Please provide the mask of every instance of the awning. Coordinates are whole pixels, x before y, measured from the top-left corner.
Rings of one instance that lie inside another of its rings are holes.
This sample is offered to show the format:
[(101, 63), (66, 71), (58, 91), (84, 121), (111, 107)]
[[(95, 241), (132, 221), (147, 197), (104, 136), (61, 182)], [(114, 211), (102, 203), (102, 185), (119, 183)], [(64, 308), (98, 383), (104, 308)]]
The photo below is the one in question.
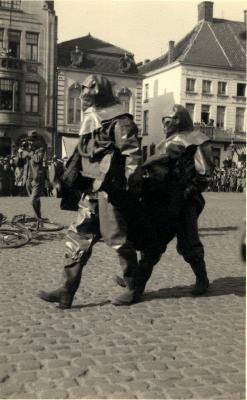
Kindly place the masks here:
[(72, 154), (75, 148), (78, 143), (78, 137), (63, 137), (62, 140), (62, 157), (70, 157)]
[(234, 144), (235, 151), (236, 151), (238, 155), (242, 154), (246, 154), (246, 144)]

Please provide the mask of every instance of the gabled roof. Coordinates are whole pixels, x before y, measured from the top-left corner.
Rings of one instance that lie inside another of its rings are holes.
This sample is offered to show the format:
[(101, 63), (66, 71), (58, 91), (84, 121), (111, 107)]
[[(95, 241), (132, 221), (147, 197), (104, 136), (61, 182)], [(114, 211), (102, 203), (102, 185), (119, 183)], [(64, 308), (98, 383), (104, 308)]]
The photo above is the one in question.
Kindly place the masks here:
[[(94, 37), (89, 33), (88, 35), (63, 42), (58, 44), (58, 67), (71, 67), (71, 56), (70, 58), (71, 51), (75, 50), (75, 47), (78, 46), (79, 50), (83, 52), (84, 61), (81, 67), (83, 69), (88, 69), (92, 72), (113, 73), (120, 73), (127, 74), (122, 72), (120, 66), (120, 58), (126, 55), (132, 56), (132, 53), (126, 50), (109, 43), (101, 40)], [(138, 74), (137, 66), (133, 65), (129, 72), (131, 74)]]
[[(214, 67), (241, 70), (246, 70), (246, 28), (244, 23), (240, 22), (232, 21), (221, 19), (213, 19), (212, 22), (202, 21), (174, 47), (174, 53), (173, 60), (192, 65)], [(162, 56), (147, 63), (140, 67), (139, 70), (142, 73), (150, 72), (168, 65), (168, 52)]]

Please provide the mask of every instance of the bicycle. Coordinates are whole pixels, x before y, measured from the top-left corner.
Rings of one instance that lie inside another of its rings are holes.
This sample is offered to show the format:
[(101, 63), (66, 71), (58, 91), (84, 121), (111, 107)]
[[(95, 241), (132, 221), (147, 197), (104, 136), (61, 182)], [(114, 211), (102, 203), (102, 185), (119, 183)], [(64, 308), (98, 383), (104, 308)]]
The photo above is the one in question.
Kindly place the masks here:
[(28, 243), (31, 239), (31, 233), (29, 230), (24, 227), (19, 225), (18, 222), (8, 221), (6, 216), (1, 213), (0, 214), (0, 249), (13, 248), (17, 248), (23, 246)]
[(16, 223), (20, 226), (31, 231), (46, 232), (52, 232), (59, 231), (64, 229), (64, 225), (55, 222), (50, 220), (47, 218), (42, 218), (42, 220), (41, 221), (37, 221), (37, 219), (28, 215), (24, 214), (18, 214), (20, 215), (15, 215), (12, 220), (12, 223), (16, 224)]

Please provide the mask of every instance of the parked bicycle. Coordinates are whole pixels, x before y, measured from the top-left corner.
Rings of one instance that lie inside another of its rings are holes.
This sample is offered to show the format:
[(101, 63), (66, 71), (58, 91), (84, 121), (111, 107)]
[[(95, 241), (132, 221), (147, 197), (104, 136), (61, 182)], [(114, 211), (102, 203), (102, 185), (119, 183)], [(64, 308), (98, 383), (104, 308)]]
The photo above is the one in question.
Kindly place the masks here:
[(42, 224), (39, 224), (35, 218), (25, 214), (15, 215), (10, 222), (8, 221), (6, 216), (0, 213), (0, 249), (13, 248), (17, 248), (23, 246), (29, 242), (32, 238), (32, 232), (55, 232), (64, 229), (64, 225), (57, 223), (46, 218), (42, 218)]
[(63, 229), (64, 229), (64, 225), (55, 222), (50, 220), (47, 218), (42, 218), (42, 219), (41, 223), (37, 221), (34, 217), (24, 214), (18, 214), (20, 215), (15, 215), (12, 220), (12, 222), (16, 224), (16, 223), (20, 226), (31, 231), (48, 232), (52, 232), (59, 231)]
[(17, 248), (22, 246), (28, 243), (31, 239), (31, 232), (26, 228), (22, 226), (20, 226), (17, 222), (9, 221), (8, 221), (6, 216), (0, 213), (0, 249), (13, 248)]

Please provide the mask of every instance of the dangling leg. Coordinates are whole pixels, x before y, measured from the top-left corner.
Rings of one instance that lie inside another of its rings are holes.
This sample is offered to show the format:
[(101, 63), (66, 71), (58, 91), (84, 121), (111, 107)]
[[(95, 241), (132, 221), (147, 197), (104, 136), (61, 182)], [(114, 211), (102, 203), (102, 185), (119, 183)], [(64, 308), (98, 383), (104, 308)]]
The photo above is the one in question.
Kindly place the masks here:
[(187, 263), (189, 263), (196, 277), (196, 282), (192, 292), (193, 295), (201, 295), (207, 292), (209, 284), (204, 257), (204, 249), (203, 245), (200, 240), (198, 232), (198, 215), (196, 205), (189, 204), (184, 210), (181, 216), (181, 220), (179, 223), (177, 235), (177, 249), (178, 253), (182, 255)]
[(108, 198), (108, 195), (104, 192), (99, 192), (99, 208), (100, 230), (106, 244), (112, 248), (117, 252), (122, 270), (122, 274), (126, 289), (122, 296), (120, 296), (112, 302), (116, 305), (129, 304), (133, 303), (135, 271), (138, 265), (137, 253), (132, 243), (128, 239), (128, 229), (125, 217), (119, 209), (112, 205)]
[(41, 291), (40, 294), (41, 299), (50, 302), (58, 302), (61, 309), (62, 308), (70, 308), (72, 304), (74, 296), (80, 284), (82, 272), (83, 268), (86, 264), (91, 255), (93, 246), (99, 239), (100, 235), (99, 234), (98, 219), (96, 207), (96, 202), (91, 202), (89, 196), (80, 201), (78, 214), (77, 218), (77, 222), (71, 225), (68, 231), (65, 245), (66, 247), (64, 262), (63, 284), (59, 288), (51, 292), (47, 292)]

